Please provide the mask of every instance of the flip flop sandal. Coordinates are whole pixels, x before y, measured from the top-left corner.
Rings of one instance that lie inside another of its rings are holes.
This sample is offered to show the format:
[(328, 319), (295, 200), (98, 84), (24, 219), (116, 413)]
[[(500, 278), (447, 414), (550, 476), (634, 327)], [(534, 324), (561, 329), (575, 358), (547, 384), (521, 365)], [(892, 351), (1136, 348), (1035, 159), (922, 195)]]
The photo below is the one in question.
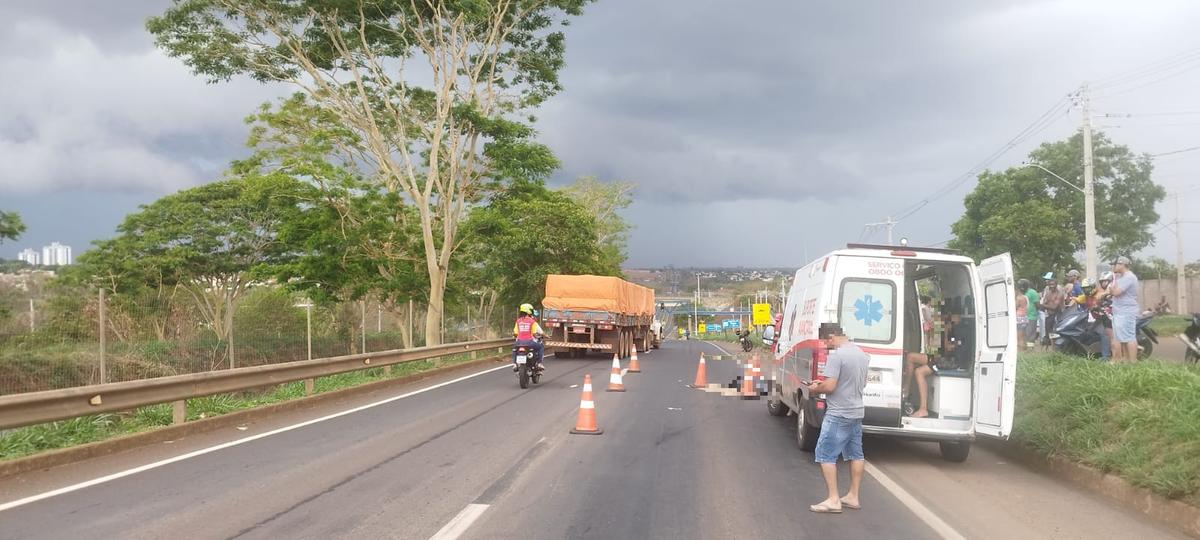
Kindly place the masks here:
[(847, 508), (855, 510), (859, 510), (861, 509), (861, 505), (853, 505), (847, 502), (843, 501), (841, 502), (843, 508)]
[(817, 513), (828, 513), (837, 514), (842, 513), (842, 509), (829, 507), (824, 504), (818, 504), (814, 505), (810, 505), (810, 511)]

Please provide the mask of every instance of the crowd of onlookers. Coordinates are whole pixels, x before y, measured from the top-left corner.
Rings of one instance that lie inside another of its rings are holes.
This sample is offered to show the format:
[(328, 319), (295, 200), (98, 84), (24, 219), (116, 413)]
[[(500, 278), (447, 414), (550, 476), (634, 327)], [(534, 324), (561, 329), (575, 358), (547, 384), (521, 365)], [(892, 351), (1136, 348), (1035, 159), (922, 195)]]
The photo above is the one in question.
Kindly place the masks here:
[(1136, 325), (1140, 312), (1138, 300), (1138, 278), (1129, 268), (1130, 260), (1122, 255), (1114, 260), (1112, 271), (1104, 272), (1095, 283), (1081, 276), (1079, 270), (1069, 270), (1061, 283), (1051, 271), (1042, 276), (1044, 287), (1040, 294), (1027, 278), (1019, 280), (1017, 285), (1016, 304), (1019, 334), (1023, 336), (1022, 349), (1027, 351), (1040, 343), (1042, 347), (1049, 348), (1053, 346), (1050, 336), (1062, 315), (1069, 309), (1083, 309), (1088, 311), (1088, 322), (1099, 322), (1093, 330), (1099, 334), (1100, 357), (1118, 362), (1137, 360)]

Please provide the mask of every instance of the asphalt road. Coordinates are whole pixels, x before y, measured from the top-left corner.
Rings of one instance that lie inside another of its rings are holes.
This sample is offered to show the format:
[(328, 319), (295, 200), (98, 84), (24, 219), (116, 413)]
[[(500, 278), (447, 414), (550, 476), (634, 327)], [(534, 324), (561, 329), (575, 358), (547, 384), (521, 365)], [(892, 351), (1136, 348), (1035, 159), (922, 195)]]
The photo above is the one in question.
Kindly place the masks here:
[[(0, 538), (427, 538), (451, 528), (465, 538), (789, 538), (837, 537), (937, 538), (930, 516), (964, 537), (1092, 538), (1116, 533), (1168, 539), (1175, 535), (1108, 501), (1022, 469), (976, 447), (966, 464), (950, 465), (939, 459), (935, 445), (869, 439), (866, 452), (878, 475), (890, 480), (891, 491), (872, 475), (863, 480), (863, 510), (836, 515), (812, 515), (806, 507), (824, 496), (819, 470), (794, 443), (794, 419), (768, 416), (763, 401), (746, 401), (688, 388), (700, 350), (714, 352), (713, 344), (673, 341), (641, 358), (643, 373), (625, 375), (625, 393), (604, 393), (610, 359), (550, 360), (548, 379), (528, 390), (520, 390), (512, 373), (504, 368), (368, 408), (0, 511)], [(447, 382), (437, 380), (352, 398), (315, 409), (284, 414), (266, 421), (0, 481), (0, 504), (222, 444)], [(572, 435), (584, 373), (592, 373), (601, 436)], [(740, 371), (732, 361), (709, 362), (709, 382), (731, 381)]]

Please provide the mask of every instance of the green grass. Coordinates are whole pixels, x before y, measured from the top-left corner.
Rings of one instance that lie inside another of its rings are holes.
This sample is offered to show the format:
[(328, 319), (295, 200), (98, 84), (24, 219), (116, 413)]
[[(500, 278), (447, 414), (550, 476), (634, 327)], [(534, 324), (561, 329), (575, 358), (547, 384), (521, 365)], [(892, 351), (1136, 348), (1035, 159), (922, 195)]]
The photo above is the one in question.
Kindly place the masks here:
[(1191, 317), (1179, 315), (1161, 315), (1156, 317), (1151, 321), (1149, 326), (1160, 335), (1165, 336), (1173, 336), (1182, 333), (1191, 324)]
[(1200, 368), (1156, 361), (1114, 365), (1055, 354), (1024, 354), (1019, 364), (1014, 438), (1046, 454), (1060, 456), (1118, 475), (1136, 486), (1147, 488), (1160, 495), (1200, 505)]
[[(0, 460), (9, 460), (50, 450), (64, 448), (103, 440), (122, 435), (146, 431), (169, 425), (172, 420), (172, 408), (169, 403), (140, 408), (127, 413), (107, 413), (20, 428), (0, 433)], [(265, 392), (212, 395), (188, 400), (188, 419), (193, 420), (222, 415), (241, 410), (283, 402), (304, 397), (304, 383), (299, 381), (279, 385)], [(323, 393), (381, 380), (427, 371), (434, 368), (464, 363), (470, 360), (469, 354), (459, 354), (434, 360), (417, 361), (394, 365), (390, 377), (381, 367), (318, 378), (314, 384), (314, 393)]]

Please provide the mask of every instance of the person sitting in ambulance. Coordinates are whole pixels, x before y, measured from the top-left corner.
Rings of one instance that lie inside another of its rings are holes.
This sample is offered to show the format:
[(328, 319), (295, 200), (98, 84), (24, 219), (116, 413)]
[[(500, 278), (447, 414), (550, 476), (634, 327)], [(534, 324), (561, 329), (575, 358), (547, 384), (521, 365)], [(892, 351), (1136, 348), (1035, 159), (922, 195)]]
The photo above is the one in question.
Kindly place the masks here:
[(930, 416), (927, 409), (928, 393), (928, 386), (927, 379), (933, 373), (928, 355), (917, 352), (909, 352), (905, 356), (904, 372), (902, 382), (902, 399), (907, 399), (911, 388), (910, 378), (915, 378), (918, 390), (919, 406), (910, 416), (917, 418), (922, 418)]
[(513, 332), (515, 339), (512, 362), (514, 372), (519, 370), (516, 360), (516, 346), (526, 346), (532, 348), (536, 353), (538, 370), (545, 370), (543, 362), (544, 354), (544, 347), (539, 338), (545, 334), (533, 315), (534, 309), (530, 303), (524, 303), (519, 308), (519, 315), (515, 322)]

